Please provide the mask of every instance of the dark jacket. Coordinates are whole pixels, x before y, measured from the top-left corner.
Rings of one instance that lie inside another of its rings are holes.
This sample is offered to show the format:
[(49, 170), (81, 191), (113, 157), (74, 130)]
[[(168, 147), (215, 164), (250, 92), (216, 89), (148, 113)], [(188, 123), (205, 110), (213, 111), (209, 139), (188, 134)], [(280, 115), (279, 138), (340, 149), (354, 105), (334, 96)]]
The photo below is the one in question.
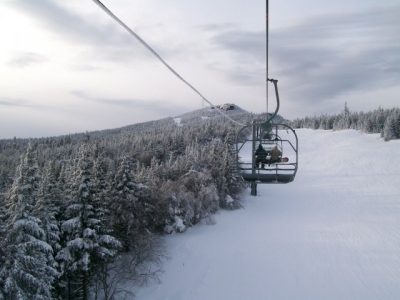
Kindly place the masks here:
[(267, 156), (267, 151), (261, 146), (263, 145), (259, 145), (255, 152), (256, 160), (259, 161), (265, 161)]

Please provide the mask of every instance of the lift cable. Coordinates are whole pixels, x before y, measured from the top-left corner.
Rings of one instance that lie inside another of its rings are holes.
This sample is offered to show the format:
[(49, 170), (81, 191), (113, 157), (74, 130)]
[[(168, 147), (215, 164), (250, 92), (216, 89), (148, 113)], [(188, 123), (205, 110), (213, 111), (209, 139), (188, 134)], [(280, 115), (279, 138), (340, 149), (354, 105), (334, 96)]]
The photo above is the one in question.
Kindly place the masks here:
[[(195, 88), (183, 78), (169, 65), (139, 36), (125, 24), (117, 17), (102, 3), (98, 0), (93, 0), (99, 7), (118, 23), (124, 28), (132, 35), (143, 45), (161, 61), (172, 73), (188, 86), (196, 93), (205, 101), (211, 106), (216, 107), (208, 100)], [(224, 113), (219, 109), (217, 111), (222, 115), (227, 118), (231, 121), (240, 126), (246, 126), (246, 124), (243, 124), (233, 119)]]

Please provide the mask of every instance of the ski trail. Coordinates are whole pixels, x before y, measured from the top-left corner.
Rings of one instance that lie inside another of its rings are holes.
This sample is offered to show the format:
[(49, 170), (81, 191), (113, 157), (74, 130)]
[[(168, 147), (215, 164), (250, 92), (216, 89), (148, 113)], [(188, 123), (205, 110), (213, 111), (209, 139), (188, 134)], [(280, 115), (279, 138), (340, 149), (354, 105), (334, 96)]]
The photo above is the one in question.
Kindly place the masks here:
[(223, 211), (215, 217), (217, 222), (216, 226), (195, 226), (185, 233), (167, 237), (167, 243), (172, 259), (164, 265), (165, 272), (160, 285), (155, 284), (140, 290), (136, 299), (194, 299), (384, 299), (397, 299), (400, 294), (400, 187), (400, 158), (397, 153), (400, 141), (382, 142), (377, 135), (367, 135), (351, 130), (339, 132), (305, 130), (296, 130), (299, 137), (299, 172), (294, 182), (286, 185), (258, 185), (258, 196), (244, 195), (244, 209), (233, 211)]

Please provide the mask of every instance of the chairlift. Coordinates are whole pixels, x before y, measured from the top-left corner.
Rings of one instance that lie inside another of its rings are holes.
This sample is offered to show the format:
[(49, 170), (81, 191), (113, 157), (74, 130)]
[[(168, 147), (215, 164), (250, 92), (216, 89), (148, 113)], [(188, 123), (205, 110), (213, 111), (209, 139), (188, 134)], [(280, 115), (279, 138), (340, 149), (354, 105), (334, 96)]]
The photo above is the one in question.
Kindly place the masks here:
[[(281, 123), (274, 123), (273, 120), (277, 115), (279, 108), (279, 96), (277, 84), (278, 81), (274, 79), (267, 79), (274, 84), (277, 103), (277, 106), (274, 114), (268, 117), (266, 121), (257, 120), (241, 129), (236, 136), (236, 159), (238, 172), (243, 180), (251, 183), (251, 195), (257, 195), (257, 184), (285, 184), (293, 181), (297, 172), (298, 164), (298, 139), (295, 131), (289, 125)], [(264, 149), (258, 154), (259, 149)]]
[[(247, 182), (251, 183), (251, 195), (257, 195), (257, 184), (285, 184), (293, 181), (296, 175), (298, 167), (298, 139), (295, 131), (289, 125), (275, 123), (274, 120), (278, 112), (280, 104), (277, 82), (278, 80), (268, 78), (268, 61), (269, 9), (269, 1), (266, 0), (266, 75), (267, 82), (272, 82), (274, 86), (275, 90), (277, 105), (274, 114), (270, 115), (267, 114), (267, 120), (261, 120), (255, 121), (251, 124), (243, 127), (238, 133), (236, 137), (236, 162), (237, 170), (243, 180)], [(267, 89), (267, 109), (268, 107), (268, 87)]]

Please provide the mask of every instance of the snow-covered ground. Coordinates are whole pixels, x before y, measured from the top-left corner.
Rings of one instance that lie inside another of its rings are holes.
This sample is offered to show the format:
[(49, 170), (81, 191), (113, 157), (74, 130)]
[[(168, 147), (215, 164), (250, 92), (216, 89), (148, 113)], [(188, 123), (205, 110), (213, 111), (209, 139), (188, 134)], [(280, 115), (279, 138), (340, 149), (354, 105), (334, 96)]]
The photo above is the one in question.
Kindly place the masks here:
[(174, 121), (177, 126), (182, 126), (181, 122), (181, 118), (180, 118), (176, 117), (178, 118), (173, 118)]
[(258, 185), (258, 196), (251, 197), (248, 190), (243, 197), (244, 209), (233, 211), (223, 211), (215, 217), (216, 225), (200, 225), (189, 229), (184, 233), (166, 237), (167, 247), (172, 259), (164, 264), (165, 271), (160, 284), (154, 283), (138, 291), (137, 299), (189, 300), (254, 299), (400, 299), (400, 141), (383, 142), (378, 135), (368, 135), (350, 130), (338, 132), (302, 129), (296, 131), (299, 137), (299, 169), (295, 182), (285, 185)]

